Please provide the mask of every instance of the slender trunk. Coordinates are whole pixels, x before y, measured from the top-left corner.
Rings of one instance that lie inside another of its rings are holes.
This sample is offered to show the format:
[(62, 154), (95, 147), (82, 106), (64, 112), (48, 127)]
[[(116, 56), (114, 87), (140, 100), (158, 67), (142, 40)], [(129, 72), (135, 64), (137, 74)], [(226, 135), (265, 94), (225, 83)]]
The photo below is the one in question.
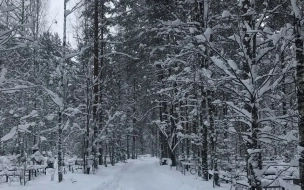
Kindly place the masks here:
[(209, 180), (208, 173), (208, 129), (206, 125), (204, 123), (204, 114), (203, 110), (206, 110), (207, 106), (206, 107), (207, 100), (206, 102), (207, 96), (204, 94), (206, 94), (203, 89), (203, 87), (201, 87), (201, 93), (202, 97), (201, 104), (201, 111), (202, 109), (200, 116), (200, 122), (202, 138), (201, 152), (202, 164), (201, 162), (202, 166), (203, 178), (207, 181)]
[(129, 136), (130, 136), (128, 132), (127, 137), (127, 159), (130, 159), (130, 156), (129, 143), (130, 145), (129, 140)]
[(298, 86), (297, 94), (298, 108), (299, 118), (298, 122), (299, 134), (299, 150), (300, 154), (299, 165), (299, 174), (300, 179), (301, 189), (304, 190), (304, 138), (304, 65), (303, 44), (303, 38), (301, 35), (301, 31), (300, 31), (302, 27), (300, 20), (302, 19), (295, 16), (295, 32), (296, 36), (295, 43), (296, 48), (297, 74), (297, 88)]
[[(62, 150), (62, 112), (64, 108), (64, 106), (62, 105), (59, 106), (58, 119), (58, 180), (60, 183), (63, 179), (63, 172), (62, 170), (63, 163), (62, 155), (63, 157)], [(66, 50), (66, 20), (67, 16), (68, 15), (64, 14), (63, 31), (63, 36), (62, 55), (60, 67), (60, 73), (59, 92), (60, 96), (62, 100), (64, 99), (64, 83), (65, 71), (64, 66), (65, 62)], [(66, 13), (66, 7), (67, 1), (64, 1), (64, 13)], [(63, 105), (63, 101), (62, 102)]]
[[(141, 153), (143, 156), (144, 152), (144, 148), (145, 146), (143, 137), (143, 133), (142, 132), (140, 136), (141, 140)], [(152, 144), (153, 144), (153, 143), (152, 142)]]
[(134, 128), (133, 130), (132, 141), (132, 159), (136, 159), (136, 151), (135, 153), (136, 149), (135, 151), (136, 143), (136, 137), (134, 132)]
[(171, 151), (170, 154), (171, 163), (172, 167), (175, 167), (176, 165), (176, 159), (175, 152), (173, 151)]
[(171, 163), (173, 168), (174, 167), (176, 166), (175, 150), (176, 140), (177, 142), (176, 131), (177, 129), (176, 128), (175, 119), (173, 118), (176, 118), (176, 115), (174, 111), (174, 107), (175, 107), (172, 102), (171, 108), (170, 111), (171, 118), (170, 116), (171, 130), (171, 135), (172, 141), (170, 145), (171, 146), (170, 149), (170, 156), (172, 163)]
[[(169, 154), (171, 153), (169, 153), (168, 138), (163, 134), (162, 133), (163, 139), (163, 147), (164, 153), (163, 151), (164, 155), (164, 158), (169, 158)], [(163, 101), (163, 105), (162, 103), (163, 111), (163, 121), (161, 122), (165, 123), (166, 127), (167, 127), (169, 123), (168, 120), (167, 102), (164, 99)], [(167, 129), (165, 129), (165, 132), (167, 132)]]
[[(258, 137), (258, 121), (259, 117), (256, 97), (253, 94), (250, 98), (250, 102), (246, 102), (245, 108), (250, 114), (251, 112), (252, 122), (250, 128), (250, 132), (248, 136), (249, 141), (246, 142), (247, 153), (251, 149), (253, 153), (248, 153), (247, 158), (247, 170), (248, 182), (251, 188), (255, 188), (258, 190), (262, 189), (261, 185), (261, 181), (257, 177), (255, 171), (262, 169), (262, 162), (261, 153), (258, 151), (259, 147), (257, 139)], [(246, 55), (243, 62), (243, 66), (244, 74), (243, 79), (250, 79), (254, 87), (255, 85), (255, 80), (254, 76), (250, 76), (249, 72), (250, 74), (255, 69), (256, 45), (256, 33), (252, 34), (247, 31), (247, 25), (254, 30), (255, 28), (255, 17), (251, 14), (247, 14), (247, 11), (255, 7), (254, 2), (255, 1), (245, 0), (242, 3), (242, 13), (246, 16), (243, 16), (243, 20), (244, 24), (242, 30), (244, 37), (243, 36), (244, 54)], [(250, 62), (246, 59), (250, 59), (251, 63)]]
[[(101, 14), (101, 19), (100, 38), (101, 42), (100, 47), (100, 53), (101, 57), (99, 58), (100, 62), (99, 85), (99, 102), (100, 106), (99, 111), (100, 116), (99, 119), (99, 131), (103, 130), (102, 129), (103, 120), (102, 103), (102, 83), (103, 75), (102, 70), (104, 63), (104, 58), (103, 60), (105, 42), (103, 42), (104, 38), (104, 28), (103, 24), (105, 23), (104, 20), (104, 3), (102, 0), (101, 5), (101, 11), (100, 16)], [(102, 149), (103, 148), (99, 148), (99, 163), (101, 166), (102, 162)], [(101, 141), (99, 145), (101, 147), (102, 147)]]
[[(212, 100), (208, 100), (208, 94), (209, 90), (205, 91), (204, 87), (201, 84), (200, 89), (200, 93), (201, 99), (200, 103), (199, 122), (201, 136), (201, 140), (202, 144), (201, 146), (200, 155), (202, 160), (201, 164), (202, 168), (202, 176), (207, 182), (209, 179), (208, 168), (208, 126), (203, 122), (207, 119), (205, 115), (209, 115), (209, 121), (213, 121), (213, 117), (209, 114), (211, 110), (207, 109), (208, 107), (208, 103)], [(201, 23), (201, 27), (200, 25), (202, 31), (206, 30), (208, 27), (209, 2), (209, 0), (204, 0), (203, 2), (201, 1), (195, 1), (195, 4), (193, 13), (193, 17), (195, 21)], [(200, 68), (207, 68), (209, 63), (207, 59), (201, 55), (198, 55), (200, 59)], [(215, 146), (212, 146), (213, 145), (215, 145), (211, 142), (211, 152), (215, 152), (214, 151)], [(207, 56), (209, 54), (209, 50), (207, 49), (206, 48), (206, 52)], [(201, 75), (200, 77), (201, 81), (203, 78)], [(213, 139), (211, 134), (211, 139)]]
[(115, 164), (115, 145), (114, 138), (115, 140), (115, 135), (113, 134), (112, 144), (111, 149), (112, 158), (111, 161), (111, 165), (114, 166)]
[(209, 122), (210, 139), (211, 145), (210, 144), (211, 152), (211, 156), (212, 160), (211, 160), (213, 172), (213, 176), (214, 184), (215, 185), (219, 186), (219, 171), (217, 167), (217, 157), (216, 146), (217, 136), (216, 132), (214, 119), (215, 109), (214, 105), (212, 103), (213, 95), (214, 97), (214, 92), (210, 90), (207, 90), (207, 103)]
[(104, 159), (104, 164), (106, 168), (107, 166), (107, 161), (108, 149), (108, 145), (106, 142), (105, 150)]
[(58, 180), (60, 183), (63, 179), (62, 162), (62, 114), (61, 109), (58, 113)]
[[(163, 158), (164, 156), (164, 135), (160, 129), (159, 131), (159, 136), (160, 152), (160, 158)], [(159, 102), (160, 105), (159, 110), (159, 117), (161, 124), (163, 120), (163, 111), (162, 104), (161, 100), (162, 102), (162, 97), (163, 96), (159, 95), (160, 99), (159, 97), (160, 104)]]
[(93, 122), (94, 128), (93, 148), (94, 159), (93, 163), (93, 167), (97, 168), (98, 167), (97, 160), (97, 147), (98, 141), (97, 143), (98, 129), (98, 115), (97, 115), (99, 99), (99, 90), (98, 92), (99, 82), (98, 78), (99, 72), (99, 67), (98, 60), (99, 62), (98, 56), (99, 52), (98, 51), (99, 28), (98, 26), (99, 16), (98, 11), (99, 9), (98, 4), (99, 0), (95, 0), (94, 11), (94, 74), (93, 72), (94, 78), (94, 87), (93, 91), (94, 97), (93, 110), (93, 114), (94, 124)]
[[(190, 129), (189, 118), (188, 108), (189, 107), (185, 106), (185, 110), (186, 126), (186, 134), (190, 135), (191, 133)], [(190, 155), (190, 142), (191, 142), (189, 138), (187, 138), (186, 141), (186, 157), (187, 159)], [(188, 105), (188, 99), (186, 94), (186, 100), (185, 105)]]
[(207, 136), (208, 132), (207, 125), (206, 127), (203, 123), (202, 126), (202, 148), (201, 152), (202, 162), (202, 166), (203, 176), (206, 181), (210, 180), (209, 179), (208, 174), (208, 140), (207, 142), (208, 134)]
[[(165, 148), (167, 144), (166, 142), (165, 135), (164, 135), (162, 130), (159, 130), (158, 134), (159, 136), (159, 138), (160, 158), (164, 158), (167, 157), (166, 152), (166, 148)], [(165, 103), (163, 97), (164, 96), (160, 94), (159, 97), (159, 119), (161, 124), (163, 124), (165, 116), (164, 117), (165, 111)], [(156, 66), (158, 70), (158, 82), (162, 84), (163, 83), (164, 73), (163, 75), (162, 66), (160, 64), (156, 65)]]
[(89, 78), (87, 78), (86, 93), (86, 107), (87, 111), (86, 120), (86, 126), (85, 143), (85, 150), (84, 169), (84, 173), (89, 174), (87, 171), (88, 171), (88, 165), (89, 149), (89, 140), (90, 136), (89, 138), (90, 128), (90, 117), (89, 100)]
[(101, 142), (100, 141), (99, 155), (99, 165), (102, 165), (103, 163), (103, 152), (104, 148), (101, 147), (103, 147), (103, 143)]
[(135, 137), (136, 133), (135, 128), (136, 122), (135, 115), (136, 109), (135, 104), (136, 106), (136, 80), (134, 77), (133, 82), (133, 102), (134, 100), (133, 105), (133, 114), (132, 125), (133, 123), (132, 132), (132, 137), (133, 135), (132, 140), (132, 159), (135, 159), (136, 157), (136, 135)]
[[(287, 97), (286, 95), (287, 91), (286, 87), (289, 86), (284, 83), (286, 83), (286, 79), (285, 74), (282, 79), (283, 84), (282, 85), (282, 91), (284, 95), (284, 98), (282, 104), (282, 113), (284, 116), (287, 115)], [(284, 55), (285, 49), (283, 49), (281, 53), (280, 59), (281, 61), (281, 68), (284, 69), (285, 65), (285, 53)], [(285, 123), (283, 133), (285, 136), (287, 133), (288, 127), (287, 129), (288, 125), (286, 121), (286, 125)], [(277, 151), (277, 148), (279, 152), (283, 151), (282, 147), (275, 147)], [(291, 151), (290, 151), (288, 155), (288, 156), (290, 159), (293, 155)], [(275, 125), (274, 123), (272, 127), (275, 127)], [(276, 153), (275, 155), (277, 155)], [(274, 105), (274, 102), (273, 103)]]
[[(90, 103), (89, 99), (90, 89), (89, 90), (90, 84), (90, 80), (88, 76), (86, 76), (86, 115), (85, 128), (86, 128), (84, 136), (84, 151), (83, 168), (83, 172), (84, 174), (88, 174), (88, 165), (89, 147), (89, 133), (90, 115)], [(85, 18), (84, 25), (85, 28), (84, 29), (85, 37), (87, 40), (88, 36), (88, 28), (87, 19), (86, 19)], [(84, 61), (83, 64), (83, 71), (87, 70), (85, 68), (89, 69), (89, 67)], [(87, 12), (88, 14), (88, 8), (86, 3), (85, 8), (85, 17), (88, 18)], [(87, 45), (86, 43), (85, 45)]]
[[(99, 59), (100, 61), (99, 86), (99, 102), (100, 106), (99, 111), (100, 116), (99, 121), (99, 130), (102, 130), (103, 119), (102, 104), (102, 86), (103, 74), (102, 70), (104, 63), (104, 58), (103, 58), (105, 46), (104, 37), (104, 30), (105, 18), (104, 14), (105, 10), (104, 1), (100, 1), (101, 5), (100, 14), (99, 14), (101, 18), (100, 21), (101, 25), (100, 32), (100, 42), (101, 40), (100, 47), (100, 55), (101, 55)], [(99, 164), (102, 164), (102, 150), (103, 149), (99, 148)], [(101, 141), (99, 145), (101, 148), (102, 146)]]

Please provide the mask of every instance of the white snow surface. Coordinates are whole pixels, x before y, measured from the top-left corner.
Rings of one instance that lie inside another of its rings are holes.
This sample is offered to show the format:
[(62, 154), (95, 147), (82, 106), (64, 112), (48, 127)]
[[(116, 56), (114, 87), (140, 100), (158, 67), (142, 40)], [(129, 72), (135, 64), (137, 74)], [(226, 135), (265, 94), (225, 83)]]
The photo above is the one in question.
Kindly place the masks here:
[[(27, 183), (25, 187), (16, 182), (11, 183), (11, 185), (5, 184), (0, 184), (0, 189), (11, 190), (55, 190), (53, 189), (60, 190), (208, 190), (214, 189), (211, 182), (206, 182), (199, 179), (195, 179), (195, 176), (190, 174), (183, 175), (173, 167), (170, 171), (170, 166), (159, 166), (159, 159), (148, 157), (144, 158), (140, 158), (136, 160), (128, 160), (128, 163), (119, 163), (114, 166), (109, 166), (107, 167), (101, 166), (97, 173), (88, 175), (79, 173), (70, 173), (64, 174), (64, 180), (59, 184), (55, 175), (55, 181), (51, 181), (49, 175), (42, 175)], [(229, 189), (229, 185), (225, 184), (221, 184), (221, 187), (215, 188), (216, 189)]]
[(222, 18), (226, 18), (231, 16), (231, 13), (229, 11), (225, 10), (222, 12)]

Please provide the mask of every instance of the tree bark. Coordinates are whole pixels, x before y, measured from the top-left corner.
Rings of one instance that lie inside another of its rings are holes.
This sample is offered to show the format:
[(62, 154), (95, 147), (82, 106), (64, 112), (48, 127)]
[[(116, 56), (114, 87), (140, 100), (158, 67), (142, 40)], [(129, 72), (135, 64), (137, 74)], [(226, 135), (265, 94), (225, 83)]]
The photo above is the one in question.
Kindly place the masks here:
[[(64, 77), (65, 70), (64, 68), (66, 52), (66, 19), (68, 15), (66, 13), (67, 2), (68, 1), (64, 0), (64, 13), (63, 32), (63, 36), (62, 55), (60, 67), (60, 73), (59, 92), (60, 96), (62, 100), (62, 104), (63, 104), (64, 94)], [(64, 106), (63, 105), (59, 105), (58, 120), (58, 180), (60, 183), (63, 179), (63, 174), (62, 167), (63, 165), (62, 160), (63, 162), (62, 155), (62, 112), (64, 108)]]
[(133, 125), (132, 128), (132, 159), (135, 159), (136, 157), (136, 132), (135, 128), (136, 122), (135, 116), (136, 108), (136, 78), (134, 78), (133, 81), (133, 112), (132, 116), (133, 114), (132, 125)]
[(63, 161), (62, 158), (62, 116), (61, 109), (58, 113), (58, 180), (60, 183), (63, 179), (62, 162)]
[(98, 62), (99, 60), (98, 56), (99, 52), (98, 46), (99, 34), (99, 29), (98, 25), (99, 19), (99, 15), (98, 11), (99, 9), (98, 4), (99, 0), (95, 0), (94, 11), (94, 74), (93, 72), (94, 78), (94, 88), (93, 92), (94, 96), (93, 110), (93, 114), (94, 124), (93, 122), (94, 128), (93, 148), (94, 159), (93, 163), (93, 167), (97, 168), (98, 167), (97, 160), (97, 152), (98, 152), (97, 147), (98, 141), (97, 143), (98, 131), (98, 117), (97, 112), (99, 104), (99, 90), (98, 92), (99, 82), (98, 78), (99, 72), (99, 66)]
[(129, 145), (130, 147), (129, 143), (130, 145), (129, 141), (129, 137), (130, 135), (128, 131), (127, 137), (126, 141), (127, 139), (127, 159), (130, 159), (130, 148)]
[[(259, 115), (258, 108), (255, 95), (251, 95), (249, 102), (246, 102), (245, 108), (251, 115), (252, 122), (248, 132), (249, 134), (247, 139), (251, 139), (246, 142), (247, 154), (247, 170), (248, 182), (251, 188), (255, 188), (258, 190), (262, 189), (260, 180), (256, 177), (255, 170), (258, 169), (262, 169), (261, 153), (257, 151), (259, 148), (257, 137), (258, 139), (258, 123)], [(254, 68), (255, 64), (256, 50), (256, 34), (254, 33), (252, 34), (247, 31), (246, 23), (251, 29), (255, 30), (255, 20), (253, 15), (246, 12), (255, 7), (254, 4), (256, 2), (252, 2), (249, 0), (244, 0), (242, 3), (242, 7), (243, 19), (244, 24), (242, 30), (244, 36), (243, 38), (244, 52), (245, 56), (243, 62), (244, 79), (250, 79), (253, 85), (256, 82), (254, 76), (250, 76), (250, 74)], [(249, 63), (247, 59), (250, 59), (251, 63)], [(248, 152), (251, 149), (252, 153)]]
[[(104, 64), (104, 60), (103, 56), (104, 54), (104, 50), (105, 42), (103, 42), (104, 38), (104, 30), (103, 26), (104, 22), (104, 1), (102, 1), (101, 4), (101, 14), (100, 12), (101, 17), (101, 21), (100, 36), (101, 43), (100, 46), (100, 53), (101, 57), (99, 58), (100, 60), (100, 65), (99, 88), (99, 106), (100, 104), (99, 113), (100, 117), (99, 118), (99, 131), (103, 130), (102, 129), (103, 122), (102, 101), (102, 82), (103, 76), (102, 69)], [(99, 148), (99, 163), (101, 166), (102, 162), (102, 149), (103, 148)], [(102, 146), (101, 141), (99, 144), (100, 147)]]
[(295, 16), (295, 27), (294, 25), (296, 38), (295, 41), (296, 51), (296, 55), (297, 67), (296, 65), (297, 73), (297, 94), (299, 121), (298, 119), (299, 137), (299, 150), (300, 154), (299, 163), (299, 170), (301, 190), (304, 190), (304, 65), (303, 44), (303, 36), (301, 36), (301, 27), (302, 29), (301, 22), (300, 23), (301, 18)]

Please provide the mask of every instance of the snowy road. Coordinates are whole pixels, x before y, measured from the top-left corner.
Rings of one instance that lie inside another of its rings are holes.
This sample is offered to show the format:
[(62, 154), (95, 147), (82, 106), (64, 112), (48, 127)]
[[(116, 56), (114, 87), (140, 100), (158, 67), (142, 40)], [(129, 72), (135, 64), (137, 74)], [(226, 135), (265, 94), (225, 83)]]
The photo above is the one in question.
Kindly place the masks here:
[(170, 170), (169, 166), (160, 166), (157, 158), (146, 157), (144, 158), (140, 158), (136, 160), (128, 160), (128, 163), (119, 163), (114, 166), (109, 166), (107, 167), (101, 166), (96, 175), (90, 175), (79, 173), (65, 173), (63, 182), (59, 183), (57, 180), (51, 181), (49, 175), (42, 175), (27, 183), (26, 186), (20, 186), (19, 182), (13, 182), (10, 184), (5, 183), (0, 185), (0, 189), (11, 190), (55, 190), (53, 189), (60, 190), (226, 190), (230, 188), (225, 184), (221, 187), (213, 189), (211, 181), (207, 182), (195, 179), (195, 176), (189, 174), (185, 176), (174, 169)]
[[(175, 169), (171, 171), (168, 167), (160, 166), (157, 159), (153, 158), (143, 158), (138, 160), (130, 161), (124, 166), (120, 172), (116, 175), (112, 181), (107, 184), (101, 185), (101, 190), (197, 190), (202, 189), (203, 182), (196, 179), (195, 181), (194, 176), (183, 176), (175, 170)], [(192, 177), (188, 179), (187, 177)], [(209, 188), (204, 188), (205, 189)]]

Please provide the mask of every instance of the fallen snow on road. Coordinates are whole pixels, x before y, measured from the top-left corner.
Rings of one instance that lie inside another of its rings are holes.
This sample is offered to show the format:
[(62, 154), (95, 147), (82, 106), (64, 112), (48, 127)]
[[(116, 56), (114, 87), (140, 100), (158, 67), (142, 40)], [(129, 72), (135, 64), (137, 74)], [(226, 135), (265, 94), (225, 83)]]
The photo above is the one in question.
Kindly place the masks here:
[[(211, 182), (205, 182), (195, 178), (195, 176), (189, 175), (184, 176), (179, 172), (174, 169), (170, 170), (169, 166), (160, 166), (157, 158), (140, 158), (137, 160), (129, 160), (128, 163), (121, 163), (106, 168), (102, 165), (96, 175), (89, 175), (74, 173), (69, 173), (64, 175), (64, 181), (60, 183), (56, 181), (50, 181), (50, 176), (38, 176), (35, 180), (31, 181), (25, 186), (20, 186), (16, 181), (9, 186), (6, 184), (1, 184), (0, 189), (11, 190), (85, 190), (203, 190), (214, 189)], [(225, 189), (229, 189), (229, 185), (223, 184), (223, 187), (216, 188), (216, 190)]]

